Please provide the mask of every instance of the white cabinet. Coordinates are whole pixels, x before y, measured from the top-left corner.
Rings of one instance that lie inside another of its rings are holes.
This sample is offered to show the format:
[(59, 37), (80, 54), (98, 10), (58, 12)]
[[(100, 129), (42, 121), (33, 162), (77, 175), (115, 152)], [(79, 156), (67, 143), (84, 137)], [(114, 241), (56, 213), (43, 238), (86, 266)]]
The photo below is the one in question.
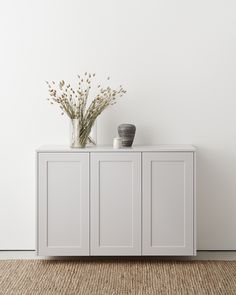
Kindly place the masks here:
[(73, 149), (57, 146), (42, 147), (37, 152), (37, 203), (36, 250), (38, 255), (51, 256), (69, 256), (104, 255), (121, 256), (160, 255), (196, 255), (195, 186), (195, 148), (188, 145), (168, 145), (162, 146), (137, 147), (115, 150), (110, 147), (102, 147), (81, 149)]
[(141, 255), (141, 165), (141, 153), (92, 153), (91, 158), (91, 255)]
[(193, 153), (189, 152), (169, 153), (156, 153), (143, 153), (143, 230), (143, 255), (193, 255), (194, 231), (193, 172)]
[(89, 255), (89, 153), (38, 153), (38, 202), (37, 244), (38, 254), (51, 256), (58, 255), (62, 256), (71, 255)]

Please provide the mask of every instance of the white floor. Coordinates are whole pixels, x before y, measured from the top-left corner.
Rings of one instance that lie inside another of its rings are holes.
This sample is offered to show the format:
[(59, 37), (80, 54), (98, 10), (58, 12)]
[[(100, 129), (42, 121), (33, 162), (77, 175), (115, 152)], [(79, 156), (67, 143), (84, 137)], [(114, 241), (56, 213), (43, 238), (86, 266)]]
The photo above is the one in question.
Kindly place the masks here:
[[(236, 251), (198, 251), (198, 253), (196, 257), (158, 257), (161, 259), (166, 259), (187, 260), (236, 260)], [(81, 257), (38, 257), (36, 256), (34, 251), (0, 251), (0, 260), (19, 259), (75, 259), (81, 259)], [(96, 257), (83, 257), (83, 259), (87, 259), (92, 260), (98, 258)], [(104, 257), (100, 259), (106, 259), (110, 257), (108, 257)], [(153, 257), (149, 258), (152, 259), (156, 259)], [(128, 257), (129, 259), (132, 257)]]

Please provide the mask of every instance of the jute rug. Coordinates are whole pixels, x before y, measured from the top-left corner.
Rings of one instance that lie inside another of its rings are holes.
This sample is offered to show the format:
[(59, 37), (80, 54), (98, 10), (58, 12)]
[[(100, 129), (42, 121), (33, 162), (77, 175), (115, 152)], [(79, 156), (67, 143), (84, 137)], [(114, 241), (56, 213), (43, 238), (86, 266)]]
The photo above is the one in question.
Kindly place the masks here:
[(112, 295), (116, 294), (123, 295), (130, 294), (134, 295), (165, 294), (197, 294), (201, 295), (208, 294), (221, 294), (225, 295), (236, 294), (236, 262), (230, 261), (177, 261), (129, 260), (114, 259), (112, 260), (89, 260), (63, 261), (41, 260), (12, 260), (0, 261), (0, 295), (6, 295), (11, 294), (15, 295), (22, 294), (28, 294), (32, 295), (36, 294), (51, 295), (63, 294), (68, 295), (72, 294), (101, 295)]

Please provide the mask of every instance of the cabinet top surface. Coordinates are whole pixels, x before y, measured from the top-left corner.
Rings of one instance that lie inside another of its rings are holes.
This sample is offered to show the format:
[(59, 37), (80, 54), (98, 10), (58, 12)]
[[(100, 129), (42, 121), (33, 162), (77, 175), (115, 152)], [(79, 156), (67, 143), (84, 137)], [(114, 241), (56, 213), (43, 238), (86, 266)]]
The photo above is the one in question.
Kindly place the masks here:
[(196, 149), (193, 145), (185, 144), (162, 144), (158, 145), (134, 145), (133, 147), (129, 148), (125, 148), (115, 149), (110, 145), (99, 145), (94, 147), (78, 148), (70, 148), (69, 146), (63, 145), (46, 145), (40, 146), (37, 150), (37, 152), (159, 152), (174, 152), (176, 151), (181, 152), (185, 152), (187, 151), (192, 152), (196, 151)]

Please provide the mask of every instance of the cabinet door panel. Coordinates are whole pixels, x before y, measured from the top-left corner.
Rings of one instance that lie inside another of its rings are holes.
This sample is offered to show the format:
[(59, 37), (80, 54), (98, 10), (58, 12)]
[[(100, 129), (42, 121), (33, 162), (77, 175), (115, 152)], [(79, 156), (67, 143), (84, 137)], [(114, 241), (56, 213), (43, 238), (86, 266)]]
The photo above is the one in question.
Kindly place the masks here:
[(122, 153), (92, 153), (91, 156), (91, 255), (141, 255), (141, 157), (140, 153)]
[(143, 255), (193, 255), (193, 203), (193, 153), (189, 152), (185, 152), (173, 153), (169, 152), (165, 153), (153, 153), (143, 153)]
[(38, 161), (38, 179), (39, 183), (38, 190), (38, 228), (39, 232), (38, 241), (38, 249), (39, 255), (89, 255), (89, 163), (89, 157), (88, 153), (70, 153), (40, 153)]

